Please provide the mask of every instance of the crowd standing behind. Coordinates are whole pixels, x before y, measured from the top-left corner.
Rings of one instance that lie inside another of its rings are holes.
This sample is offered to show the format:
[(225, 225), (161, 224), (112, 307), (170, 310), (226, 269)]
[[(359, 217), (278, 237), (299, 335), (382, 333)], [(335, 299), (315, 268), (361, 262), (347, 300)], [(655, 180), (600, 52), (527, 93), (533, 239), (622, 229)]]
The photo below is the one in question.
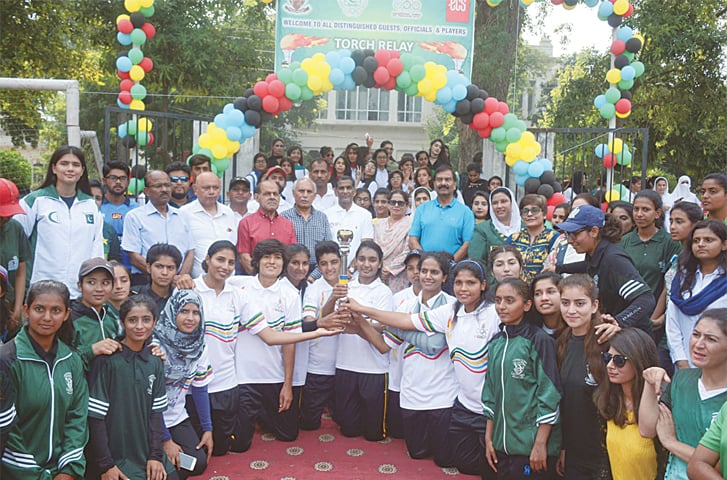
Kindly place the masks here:
[[(485, 479), (727, 479), (727, 406), (727, 174), (713, 172), (700, 181), (701, 199), (691, 191), (691, 178), (682, 175), (670, 193), (667, 177), (630, 178), (628, 195), (607, 205), (589, 191), (587, 174), (575, 171), (564, 193), (568, 203), (550, 207), (540, 194), (517, 196), (498, 177), (482, 178), (480, 154), (460, 173), (451, 166), (448, 147), (438, 138), (425, 150), (396, 157), (393, 142), (366, 137), (365, 146), (351, 143), (339, 152), (325, 145), (307, 165), (302, 148), (276, 137), (267, 153), (256, 154), (250, 174), (229, 180), (226, 204), (219, 201), (224, 187), (204, 155), (145, 172), (144, 204), (127, 195), (132, 169), (120, 161), (105, 164), (101, 181), (91, 180), (82, 150), (64, 145), (53, 153), (41, 188), (21, 198), (13, 182), (0, 178), (0, 477), (12, 479), (148, 478), (181, 479), (202, 475), (211, 456), (248, 451), (258, 422), (282, 441), (295, 441), (299, 430), (317, 430), (326, 410), (346, 435), (376, 442), (388, 436), (404, 439), (411, 458), (432, 458), (435, 464)], [(349, 230), (348, 264), (343, 265), (340, 230)]]

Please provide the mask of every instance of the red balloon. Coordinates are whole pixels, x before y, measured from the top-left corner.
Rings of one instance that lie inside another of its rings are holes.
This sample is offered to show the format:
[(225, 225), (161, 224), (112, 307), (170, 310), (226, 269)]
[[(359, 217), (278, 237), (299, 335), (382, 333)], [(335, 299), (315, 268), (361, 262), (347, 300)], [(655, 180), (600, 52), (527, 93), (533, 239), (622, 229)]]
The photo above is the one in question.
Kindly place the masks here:
[(266, 95), (262, 100), (262, 106), (264, 111), (274, 114), (277, 113), (280, 107), (280, 104), (278, 99), (272, 95)]
[(555, 209), (555, 205), (548, 205), (547, 208), (547, 212), (546, 219), (548, 220), (552, 220), (553, 214)]
[(130, 34), (133, 30), (134, 29), (133, 25), (130, 20), (121, 20), (117, 25), (118, 31), (125, 34)]
[(392, 59), (395, 58), (400, 58), (400, 52), (396, 50), (392, 50), (389, 52)]
[(287, 111), (293, 108), (293, 102), (289, 99), (284, 96), (278, 99), (279, 103), (279, 111)]
[[(377, 61), (379, 66), (386, 66), (391, 58), (390, 52), (386, 50), (381, 49), (377, 51), (376, 51), (374, 55)], [(383, 83), (385, 82), (380, 82)]]
[(389, 81), (390, 75), (388, 70), (385, 67), (381, 66), (375, 70), (373, 75), (374, 79), (378, 85), (382, 85)]
[(492, 130), (492, 128), (488, 126), (488, 127), (481, 129), (478, 130), (478, 133), (481, 138), (489, 138)]
[(125, 79), (120, 82), (120, 90), (125, 91), (130, 91), (131, 87), (135, 84), (134, 83), (133, 81), (129, 79)]
[(616, 164), (617, 163), (617, 159), (615, 155), (611, 153), (609, 153), (603, 156), (603, 164), (604, 168), (609, 169), (613, 168)]
[(268, 95), (269, 91), (269, 87), (267, 82), (263, 81), (259, 81), (254, 85), (253, 90), (255, 94), (256, 95), (262, 98)]
[(552, 4), (555, 5), (559, 5), (563, 3), (565, 1), (563, 0), (551, 0)]
[(614, 40), (611, 46), (611, 52), (615, 55), (621, 55), (626, 49), (626, 45), (624, 41), (620, 40), (616, 39), (618, 40)]
[(146, 73), (150, 72), (153, 68), (153, 64), (152, 60), (148, 57), (144, 57), (140, 63), (139, 64), (139, 65), (143, 70)]
[(269, 93), (279, 98), (285, 96), (285, 85), (281, 80), (275, 79), (269, 82), (268, 89)]
[(153, 24), (147, 22), (143, 26), (142, 24), (141, 30), (146, 34), (147, 40), (148, 40), (154, 37), (156, 32), (155, 28)]
[(382, 87), (387, 90), (392, 90), (396, 88), (397, 84), (396, 85), (396, 80), (394, 77), (390, 77), (388, 81), (383, 84)]
[(148, 131), (149, 140), (148, 138), (147, 146), (153, 144), (154, 140), (154, 137), (153, 133), (149, 132)]
[(404, 67), (402, 61), (398, 58), (391, 58), (386, 65), (386, 67), (391, 76), (397, 76), (402, 73)]
[(129, 91), (122, 91), (118, 94), (118, 98), (120, 102), (129, 105), (133, 99)]
[(123, 80), (130, 79), (130, 76), (128, 72), (123, 72), (119, 70), (117, 70), (117, 76)]
[(548, 200), (546, 204), (555, 206), (566, 202), (565, 196), (562, 193), (558, 192), (554, 192)]
[(490, 115), (483, 111), (478, 113), (474, 115), (473, 120), (471, 124), (475, 130), (479, 130), (490, 126)]
[(631, 111), (631, 102), (627, 98), (623, 98), (619, 100), (618, 100), (615, 105), (616, 111), (621, 114), (625, 114)]
[(497, 111), (489, 115), (490, 125), (491, 128), (496, 128), (501, 127), (504, 123), (504, 116), (501, 112)]
[(266, 76), (265, 82), (269, 83), (273, 81), (278, 79), (277, 75), (275, 73), (271, 73)]
[(498, 107), (499, 103), (497, 99), (493, 97), (488, 97), (485, 101), (485, 106), (484, 111), (488, 114), (490, 115), (498, 111)]
[(500, 101), (498, 104), (498, 111), (504, 115), (505, 115), (510, 112), (509, 107), (505, 102)]
[(628, 9), (627, 9), (626, 13), (623, 14), (623, 17), (629, 17), (633, 14), (634, 10), (634, 7), (632, 3), (629, 3)]

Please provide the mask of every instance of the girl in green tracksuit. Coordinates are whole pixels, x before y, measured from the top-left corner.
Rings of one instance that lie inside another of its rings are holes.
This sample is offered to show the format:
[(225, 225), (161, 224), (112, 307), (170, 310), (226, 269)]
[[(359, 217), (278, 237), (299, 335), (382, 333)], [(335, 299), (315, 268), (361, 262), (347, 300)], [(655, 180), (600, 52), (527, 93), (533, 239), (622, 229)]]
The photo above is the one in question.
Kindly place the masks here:
[(505, 278), (498, 286), (495, 293), (497, 311), (501, 324), (501, 331), (488, 343), (488, 369), (482, 394), (484, 414), (487, 419), (485, 434), (486, 459), (496, 473), (498, 479), (555, 479), (555, 463), (560, 450), (560, 432), (551, 432), (559, 420), (559, 404), (561, 397), (560, 381), (556, 360), (556, 349), (554, 340), (541, 329), (523, 320), (525, 314), (532, 306), (528, 284), (519, 279)]
[(7, 480), (70, 480), (83, 478), (85, 467), (84, 448), (88, 438), (87, 422), (88, 392), (82, 360), (67, 344), (73, 337), (73, 328), (70, 320), (70, 296), (68, 288), (62, 283), (44, 279), (31, 285), (24, 308), (27, 323), (12, 341), (0, 346), (0, 471), (0, 478)]

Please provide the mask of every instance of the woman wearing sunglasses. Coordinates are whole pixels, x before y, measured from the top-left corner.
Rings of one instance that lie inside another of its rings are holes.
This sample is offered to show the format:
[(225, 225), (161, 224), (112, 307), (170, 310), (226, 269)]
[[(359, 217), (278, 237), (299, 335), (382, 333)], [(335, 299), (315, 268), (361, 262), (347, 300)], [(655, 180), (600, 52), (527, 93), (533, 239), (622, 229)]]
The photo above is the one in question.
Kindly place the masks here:
[(529, 284), (535, 275), (541, 271), (545, 261), (549, 254), (558, 235), (554, 230), (545, 227), (546, 199), (542, 195), (534, 194), (527, 194), (522, 199), (519, 205), (523, 228), (518, 232), (514, 233), (508, 238), (507, 243), (512, 245), (520, 251), (524, 261), (524, 268), (521, 278)]
[(704, 433), (710, 426), (727, 398), (727, 308), (717, 308), (705, 311), (694, 327), (689, 343), (691, 359), (696, 368), (679, 369), (671, 379), (663, 368), (655, 367), (647, 369), (643, 374), (645, 382), (639, 413), (640, 418), (639, 429), (642, 436), (649, 438), (658, 437), (660, 442), (670, 453), (665, 475), (665, 480), (687, 479), (687, 465)]
[(408, 237), (412, 222), (412, 217), (406, 214), (409, 199), (407, 193), (401, 190), (394, 190), (388, 194), (388, 203), (389, 217), (381, 219), (374, 223), (374, 239), (381, 247), (383, 251), (383, 266), (381, 278), (391, 289), (394, 294), (407, 287), (409, 283), (406, 274), (405, 259), (409, 251), (407, 244)]
[(559, 224), (559, 229), (567, 234), (568, 240), (577, 253), (585, 253), (586, 272), (596, 280), (600, 291), (599, 298), (604, 320), (610, 322), (615, 321), (622, 327), (637, 327), (651, 334), (651, 322), (650, 315), (656, 304), (654, 296), (650, 289), (634, 266), (631, 259), (618, 244), (621, 237), (621, 227), (617, 219), (611, 215), (605, 216), (601, 209), (588, 205), (573, 208), (568, 220)]
[(610, 341), (610, 348), (601, 355), (605, 365), (608, 381), (601, 381), (596, 390), (593, 398), (599, 413), (606, 421), (606, 444), (613, 480), (655, 479), (657, 474), (657, 448), (652, 438), (643, 438), (639, 431), (639, 410), (645, 383), (643, 374), (646, 369), (659, 365), (656, 346), (650, 336), (640, 329), (626, 328), (615, 334)]

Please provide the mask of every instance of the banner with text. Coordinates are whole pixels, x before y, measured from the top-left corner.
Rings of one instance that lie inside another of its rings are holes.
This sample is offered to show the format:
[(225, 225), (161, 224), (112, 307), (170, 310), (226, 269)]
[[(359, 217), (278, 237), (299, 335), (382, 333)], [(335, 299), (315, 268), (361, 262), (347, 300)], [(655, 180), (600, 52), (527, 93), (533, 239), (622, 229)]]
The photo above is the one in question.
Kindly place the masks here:
[(351, 50), (396, 50), (419, 56), (425, 61), (431, 61), (462, 73), (467, 79), (471, 79), (475, 0), (375, 0), (278, 0), (277, 9), (275, 63), (277, 69), (311, 56), (315, 53), (344, 49)]

